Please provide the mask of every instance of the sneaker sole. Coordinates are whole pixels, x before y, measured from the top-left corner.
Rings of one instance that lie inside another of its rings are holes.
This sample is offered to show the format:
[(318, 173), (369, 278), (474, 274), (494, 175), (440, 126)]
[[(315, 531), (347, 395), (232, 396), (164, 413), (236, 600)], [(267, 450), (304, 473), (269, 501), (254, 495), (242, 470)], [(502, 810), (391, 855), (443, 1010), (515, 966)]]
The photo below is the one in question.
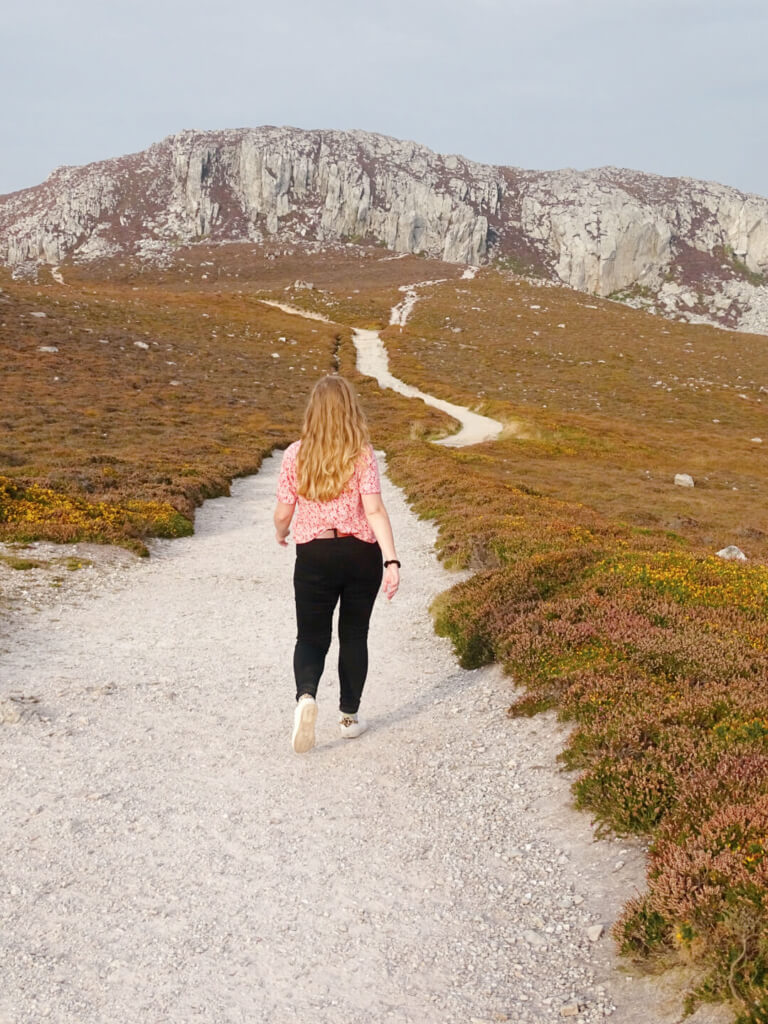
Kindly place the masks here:
[(315, 701), (301, 701), (300, 712), (295, 722), (292, 740), (292, 746), (295, 753), (304, 753), (312, 749), (315, 743), (315, 726), (318, 709)]

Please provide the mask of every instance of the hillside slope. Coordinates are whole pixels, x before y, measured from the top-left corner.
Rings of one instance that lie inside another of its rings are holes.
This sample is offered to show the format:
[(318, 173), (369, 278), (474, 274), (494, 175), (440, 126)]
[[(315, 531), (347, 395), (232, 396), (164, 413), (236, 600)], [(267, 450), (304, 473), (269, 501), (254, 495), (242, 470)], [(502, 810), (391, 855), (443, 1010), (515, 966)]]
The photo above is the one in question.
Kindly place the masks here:
[[(652, 839), (647, 891), (631, 901), (614, 933), (625, 953), (692, 965), (697, 995), (735, 1001), (750, 1024), (765, 1021), (768, 802), (768, 710), (763, 682), (768, 675), (768, 544), (764, 499), (768, 466), (763, 432), (768, 356), (764, 338), (660, 320), (633, 309), (490, 267), (473, 273), (413, 256), (396, 257), (376, 247), (338, 243), (310, 256), (304, 246), (207, 243), (176, 247), (162, 269), (130, 257), (65, 266), (31, 285), (0, 269), (0, 373), (5, 384), (0, 457), (0, 541), (6, 541), (8, 571), (41, 572), (31, 540), (108, 540), (140, 549), (144, 537), (189, 534), (195, 506), (207, 495), (225, 493), (233, 476), (254, 473), (264, 453), (295, 438), (307, 392), (319, 375), (339, 368), (354, 381), (369, 416), (374, 443), (386, 450), (389, 472), (418, 514), (436, 521), (438, 551), (447, 563), (473, 572), (434, 605), (438, 631), (450, 636), (465, 667), (498, 661), (526, 691), (511, 709), (517, 715), (553, 707), (574, 725), (562, 758), (575, 771), (576, 798), (604, 827)], [(501, 439), (460, 451), (428, 442), (453, 427), (446, 416), (376, 385), (357, 371), (350, 327), (381, 330), (396, 374), (506, 423)], [(743, 548), (747, 561), (722, 561), (713, 552), (734, 542)], [(274, 302), (322, 315), (328, 323), (285, 313)], [(679, 471), (692, 473), (695, 487), (675, 486)]]

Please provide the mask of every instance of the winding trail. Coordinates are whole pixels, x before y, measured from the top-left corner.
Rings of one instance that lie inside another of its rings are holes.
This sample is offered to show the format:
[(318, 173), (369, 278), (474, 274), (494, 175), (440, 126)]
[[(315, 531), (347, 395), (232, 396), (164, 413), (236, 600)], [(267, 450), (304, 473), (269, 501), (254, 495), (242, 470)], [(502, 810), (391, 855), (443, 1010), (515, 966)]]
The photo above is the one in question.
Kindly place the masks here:
[(449, 447), (461, 447), (496, 439), (504, 427), (500, 422), (426, 393), (390, 374), (386, 349), (377, 331), (354, 328), (353, 335), (357, 353), (357, 368), (363, 374), (375, 378), (381, 387), (389, 388), (406, 397), (419, 399), (428, 405), (441, 410), (460, 422), (460, 431), (434, 442)]
[[(357, 368), (364, 375), (374, 377), (382, 388), (389, 388), (406, 397), (417, 399), (448, 414), (461, 424), (459, 431), (435, 442), (448, 447), (461, 447), (496, 439), (503, 429), (503, 425), (497, 420), (478, 414), (464, 407), (436, 397), (402, 381), (390, 372), (387, 351), (378, 331), (358, 328), (353, 328), (353, 338), (357, 355)], [(418, 288), (439, 283), (441, 281), (427, 281), (408, 286), (401, 286), (400, 290), (405, 292), (405, 299), (391, 310), (390, 324), (404, 326), (418, 298)], [(320, 314), (308, 312), (296, 307), (270, 300), (260, 300), (265, 303), (292, 315), (330, 323), (329, 319)]]

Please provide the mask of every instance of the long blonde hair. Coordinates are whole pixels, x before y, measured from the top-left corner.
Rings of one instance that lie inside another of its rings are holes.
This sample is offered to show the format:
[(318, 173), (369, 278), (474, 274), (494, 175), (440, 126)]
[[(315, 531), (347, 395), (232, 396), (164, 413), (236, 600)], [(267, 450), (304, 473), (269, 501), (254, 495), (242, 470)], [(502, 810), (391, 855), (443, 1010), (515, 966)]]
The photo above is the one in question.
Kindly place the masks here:
[(306, 409), (297, 461), (298, 494), (309, 500), (325, 501), (336, 497), (342, 493), (352, 476), (356, 462), (363, 448), (370, 441), (366, 419), (356, 395), (347, 381), (339, 375), (329, 375), (319, 380), (313, 389)]

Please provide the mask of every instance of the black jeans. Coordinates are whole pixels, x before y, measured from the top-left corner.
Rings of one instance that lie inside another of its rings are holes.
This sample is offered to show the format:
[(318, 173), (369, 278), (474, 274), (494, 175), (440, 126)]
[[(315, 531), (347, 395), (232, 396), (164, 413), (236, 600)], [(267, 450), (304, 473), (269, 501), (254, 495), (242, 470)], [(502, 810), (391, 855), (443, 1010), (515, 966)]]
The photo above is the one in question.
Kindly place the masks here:
[(297, 699), (303, 694), (316, 695), (331, 640), (332, 618), (335, 607), (339, 601), (339, 655), (340, 711), (352, 715), (358, 710), (368, 668), (367, 640), (370, 617), (383, 575), (382, 556), (378, 543), (370, 543), (348, 536), (315, 540), (297, 545), (294, 582), (297, 622), (297, 639), (294, 655), (294, 669)]

